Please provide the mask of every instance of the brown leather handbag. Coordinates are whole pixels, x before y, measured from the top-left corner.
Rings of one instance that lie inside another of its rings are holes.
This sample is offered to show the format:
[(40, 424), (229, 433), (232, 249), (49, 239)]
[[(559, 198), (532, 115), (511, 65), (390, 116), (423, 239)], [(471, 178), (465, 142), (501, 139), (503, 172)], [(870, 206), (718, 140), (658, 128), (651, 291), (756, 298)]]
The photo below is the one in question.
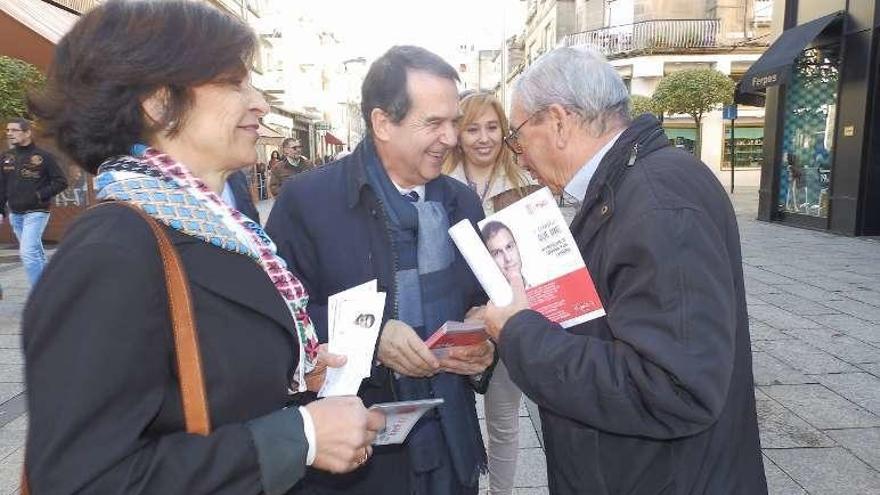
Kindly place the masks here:
[[(112, 204), (125, 206), (137, 212), (149, 225), (157, 241), (163, 266), (167, 290), (168, 303), (171, 315), (185, 424), (187, 433), (203, 435), (209, 434), (211, 429), (198, 340), (188, 283), (180, 258), (163, 228), (157, 221), (134, 205), (124, 202), (104, 202), (94, 207)], [(30, 495), (25, 467), (22, 470), (21, 495)]]

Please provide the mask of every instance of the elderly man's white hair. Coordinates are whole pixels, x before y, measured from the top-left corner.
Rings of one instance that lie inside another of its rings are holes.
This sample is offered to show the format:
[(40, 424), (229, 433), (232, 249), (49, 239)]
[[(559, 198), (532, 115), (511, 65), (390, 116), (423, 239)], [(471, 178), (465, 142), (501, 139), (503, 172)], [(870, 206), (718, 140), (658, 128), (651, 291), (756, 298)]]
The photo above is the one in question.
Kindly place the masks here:
[(626, 125), (630, 122), (629, 93), (617, 71), (598, 53), (592, 49), (563, 47), (552, 50), (543, 56), (524, 72), (514, 85), (513, 92), (525, 113), (531, 115), (547, 108), (553, 104), (558, 104), (582, 118), (584, 126), (593, 137), (603, 135), (613, 124)]

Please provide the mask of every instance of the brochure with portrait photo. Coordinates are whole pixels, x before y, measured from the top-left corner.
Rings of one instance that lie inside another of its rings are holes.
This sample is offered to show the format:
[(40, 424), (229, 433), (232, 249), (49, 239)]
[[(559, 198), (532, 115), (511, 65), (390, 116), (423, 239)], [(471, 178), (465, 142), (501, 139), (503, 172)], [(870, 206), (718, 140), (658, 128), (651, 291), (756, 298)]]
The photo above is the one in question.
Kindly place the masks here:
[(565, 328), (606, 315), (604, 309), (587, 268), (568, 226), (550, 190), (546, 186), (479, 222), (479, 233), (474, 230), (471, 223), (465, 219), (449, 229), (450, 235), (493, 303), (500, 306), (508, 305), (512, 300), (512, 291), (508, 280), (518, 272), (524, 281), (530, 307)]
[(318, 396), (323, 397), (349, 395), (356, 395), (363, 379), (370, 376), (375, 348), (383, 317), (386, 293), (376, 291), (376, 279), (364, 284), (328, 297), (328, 352), (346, 356), (346, 364), (339, 368), (327, 368), (325, 379)]

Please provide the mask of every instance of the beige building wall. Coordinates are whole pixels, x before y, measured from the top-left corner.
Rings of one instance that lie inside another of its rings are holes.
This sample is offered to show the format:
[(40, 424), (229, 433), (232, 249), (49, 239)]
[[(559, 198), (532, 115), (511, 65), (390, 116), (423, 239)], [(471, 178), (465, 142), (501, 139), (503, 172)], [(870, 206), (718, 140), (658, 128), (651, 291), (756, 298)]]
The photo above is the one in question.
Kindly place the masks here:
[[(717, 53), (715, 54), (688, 54), (643, 56), (609, 61), (622, 76), (630, 78), (631, 94), (636, 95), (651, 96), (664, 75), (683, 67), (698, 66), (710, 67), (728, 75), (736, 72), (738, 67), (751, 64), (760, 57), (760, 53)], [(716, 175), (721, 183), (728, 187), (730, 180), (729, 169), (721, 167), (724, 149), (727, 144), (724, 140), (724, 128), (727, 121), (723, 120), (721, 111), (717, 110), (704, 115), (701, 123), (702, 137), (701, 159)], [(737, 126), (753, 126), (764, 123), (764, 109), (740, 106)], [(756, 187), (760, 184), (760, 167), (736, 170), (736, 185)], [(693, 119), (686, 115), (674, 115), (665, 117), (664, 126), (670, 128), (689, 128), (693, 126)]]
[(698, 19), (706, 17), (706, 6), (707, 0), (634, 0), (634, 22), (661, 19)]
[(577, 23), (576, 32), (593, 30), (604, 27), (604, 2), (595, 0), (576, 0), (575, 5), (575, 15)]
[(524, 46), (525, 50), (526, 64), (533, 62), (537, 57), (555, 47), (558, 41), (564, 36), (577, 30), (577, 19), (575, 13), (575, 0), (542, 0), (530, 2), (526, 16), (525, 42)]
[(784, 0), (708, 0), (707, 7), (707, 16), (711, 18), (720, 18), (722, 23), (722, 32), (727, 39), (731, 41), (759, 38), (763, 38), (769, 35), (771, 31), (771, 18), (776, 18), (774, 10), (776, 4), (784, 3)]

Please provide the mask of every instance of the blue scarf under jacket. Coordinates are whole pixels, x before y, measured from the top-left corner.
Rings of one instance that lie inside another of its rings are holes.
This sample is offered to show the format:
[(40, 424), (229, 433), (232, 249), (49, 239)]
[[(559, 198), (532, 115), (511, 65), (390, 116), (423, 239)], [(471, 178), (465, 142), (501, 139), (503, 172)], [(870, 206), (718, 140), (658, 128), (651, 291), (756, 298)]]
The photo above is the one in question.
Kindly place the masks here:
[[(443, 206), (442, 188), (433, 188), (431, 183), (427, 184), (425, 201), (414, 203), (402, 197), (381, 165), (375, 151), (365, 154), (367, 180), (384, 206), (398, 262), (395, 278), (400, 320), (410, 325), (424, 340), (448, 320), (461, 319), (466, 311), (453, 269), (455, 251), (447, 232), (449, 225), (448, 215)], [(449, 373), (440, 373), (430, 378), (400, 377), (397, 381), (397, 389), (402, 400), (409, 400), (442, 397), (445, 402), (439, 409), (439, 417), (435, 414), (422, 419), (410, 434), (407, 441), (408, 451), (415, 472), (428, 472), (440, 466), (442, 455), (438, 446), (446, 444), (459, 481), (466, 486), (476, 486), (481, 472), (485, 471), (486, 459), (476, 418), (469, 413), (473, 408), (474, 396), (466, 377)]]

